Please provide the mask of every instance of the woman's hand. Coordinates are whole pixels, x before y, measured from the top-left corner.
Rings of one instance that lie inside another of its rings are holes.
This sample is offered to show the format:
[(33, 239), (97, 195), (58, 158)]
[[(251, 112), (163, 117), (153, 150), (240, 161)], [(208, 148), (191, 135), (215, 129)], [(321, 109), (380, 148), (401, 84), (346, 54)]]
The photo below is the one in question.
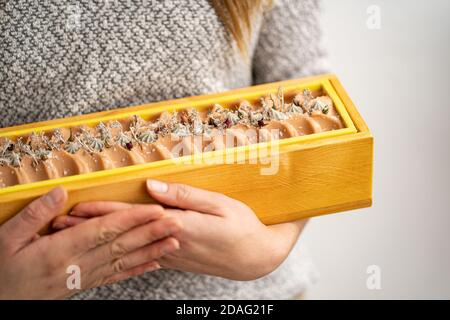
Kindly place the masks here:
[[(180, 225), (179, 219), (173, 216), (169, 217), (160, 205), (131, 206), (108, 215), (93, 219), (68, 229), (49, 235), (39, 237), (38, 231), (50, 222), (62, 209), (67, 199), (67, 194), (62, 187), (54, 189), (46, 195), (36, 200), (0, 227), (0, 299), (48, 299), (68, 297), (77, 291), (67, 288), (68, 266), (75, 265), (80, 268), (81, 290), (118, 281), (139, 274), (160, 268), (156, 261), (165, 254), (175, 251), (179, 246), (178, 241), (169, 235), (178, 232)], [(103, 208), (98, 206), (89, 208), (101, 213)]]
[(151, 181), (147, 184), (150, 195), (159, 202), (174, 207), (181, 208), (186, 210), (167, 209), (172, 214), (181, 219), (183, 227), (179, 232), (174, 235), (180, 242), (181, 246), (180, 250), (159, 259), (161, 266), (176, 269), (219, 276), (236, 280), (252, 280), (268, 274), (277, 268), (286, 258), (297, 239), (304, 222), (282, 224), (269, 227), (260, 222), (252, 210), (243, 203), (219, 193), (211, 192), (180, 184), (168, 184), (157, 181)]
[[(266, 226), (260, 222), (251, 209), (244, 204), (221, 194), (207, 191), (180, 184), (168, 184), (150, 179), (147, 184), (148, 191), (152, 197), (161, 203), (178, 209), (165, 209), (171, 216), (179, 218), (182, 223), (182, 228), (173, 235), (180, 241), (180, 249), (163, 257), (158, 260), (162, 267), (213, 275), (236, 280), (252, 280), (268, 274), (279, 266), (288, 255), (304, 225), (306, 221), (301, 221), (270, 226)], [(104, 214), (107, 210), (100, 211), (95, 210), (96, 205), (91, 203), (78, 204), (74, 209), (73, 215), (80, 217), (91, 217)], [(130, 204), (124, 204), (103, 202), (100, 204), (111, 212), (130, 208)], [(68, 225), (62, 216), (59, 222), (61, 226)]]

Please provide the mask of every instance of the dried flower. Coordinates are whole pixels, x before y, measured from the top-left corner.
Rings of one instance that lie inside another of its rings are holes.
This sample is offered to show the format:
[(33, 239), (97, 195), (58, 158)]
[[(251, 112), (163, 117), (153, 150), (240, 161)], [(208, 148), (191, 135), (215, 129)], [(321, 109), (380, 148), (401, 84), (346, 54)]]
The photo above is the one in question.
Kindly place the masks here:
[(74, 141), (75, 139), (73, 132), (73, 129), (72, 128), (68, 129), (70, 130), (70, 134), (68, 140), (69, 141)]
[(274, 101), (269, 98), (271, 97), (267, 97), (263, 98), (260, 98), (260, 103), (264, 111), (268, 112), (268, 110), (272, 108), (274, 106), (273, 102)]
[(93, 138), (91, 142), (90, 143), (90, 147), (95, 151), (102, 151), (104, 148), (104, 143), (101, 139), (97, 138)]
[(7, 160), (11, 166), (12, 165), (14, 167), (20, 167), (21, 160), (21, 156), (20, 154), (13, 151), (7, 154)]
[(123, 147), (127, 147), (125, 146), (129, 143), (131, 143), (131, 138), (123, 132), (121, 131), (118, 135), (116, 139), (116, 142)]
[(7, 147), (6, 150), (9, 151), (13, 151), (15, 147), (14, 143), (11, 142)]
[(262, 113), (258, 112), (250, 112), (250, 117), (249, 117), (251, 125), (257, 126), (259, 121), (262, 121), (263, 119), (264, 118)]
[(129, 143), (128, 141), (125, 145), (125, 148), (130, 151), (133, 147), (133, 145), (131, 141)]
[(97, 125), (97, 129), (100, 133), (100, 136), (102, 140), (107, 140), (111, 138), (111, 133), (110, 129), (103, 123), (101, 122)]
[(38, 166), (38, 157), (37, 157), (35, 152), (32, 150), (30, 145), (23, 142), (23, 137), (19, 137), (17, 140), (17, 145), (19, 153), (23, 154), (21, 155), (26, 155), (32, 158), (33, 162), (31, 163), (36, 166), (37, 164)]
[(91, 132), (85, 127), (80, 127), (81, 135), (81, 140), (87, 142), (89, 144), (90, 144), (93, 138), (93, 136)]
[(238, 117), (242, 120), (246, 120), (248, 117), (248, 112), (244, 110), (240, 109), (237, 110)]
[(40, 144), (41, 146), (41, 141), (40, 136), (39, 136), (34, 132), (32, 132), (28, 138), (29, 140), (28, 142), (33, 149), (35, 148), (39, 148)]
[(98, 130), (100, 134), (100, 138), (104, 144), (104, 146), (108, 148), (112, 147), (113, 144), (111, 131), (110, 130), (106, 125), (101, 122), (97, 125), (97, 130)]
[(278, 89), (277, 96), (280, 103), (280, 107), (282, 111), (285, 111), (284, 96), (284, 88), (280, 86)]
[(193, 134), (196, 135), (201, 135), (203, 132), (204, 126), (201, 120), (197, 119), (196, 119), (193, 124)]
[(55, 141), (55, 143), (61, 145), (65, 143), (65, 141), (62, 134), (61, 129), (57, 128), (58, 129), (55, 129), (53, 133), (53, 137)]
[(181, 137), (189, 136), (190, 135), (190, 131), (189, 131), (188, 127), (180, 123), (177, 123), (174, 128), (172, 132), (175, 135)]
[(170, 127), (172, 127), (179, 122), (178, 117), (178, 113), (177, 111), (173, 111), (170, 121)]
[(270, 118), (273, 119), (281, 121), (281, 120), (285, 120), (289, 117), (284, 113), (283, 113), (277, 110), (272, 108), (271, 110), (270, 108)]
[(184, 110), (179, 113), (180, 121), (183, 124), (188, 124), (190, 121), (189, 115), (187, 111), (188, 110)]
[(52, 152), (50, 150), (44, 149), (39, 149), (34, 152), (34, 153), (36, 157), (40, 160), (47, 160), (50, 156), (51, 158)]
[(138, 138), (139, 140), (145, 143), (151, 143), (155, 142), (158, 138), (157, 134), (153, 131), (152, 130), (148, 130), (143, 132), (138, 136)]
[[(4, 139), (1, 150), (0, 155), (2, 156), (8, 151), (12, 151), (14, 148), (13, 141), (8, 138), (4, 138)], [(13, 145), (12, 147), (11, 149), (11, 145)]]
[(24, 154), (30, 155), (32, 152), (30, 145), (27, 144), (23, 142), (23, 137), (19, 137), (17, 140), (16, 144), (18, 148), (19, 152), (26, 153)]
[(75, 141), (70, 141), (66, 143), (64, 147), (64, 150), (69, 153), (74, 154), (80, 150), (82, 146), (81, 145), (79, 142)]
[[(75, 138), (75, 142), (76, 141), (80, 144), (83, 149), (90, 153), (94, 153), (96, 151), (92, 149), (90, 145), (86, 143), (85, 139), (81, 138), (78, 136), (76, 136)], [(89, 140), (89, 144), (91, 141), (93, 140)]]
[(292, 101), (292, 103), (295, 107), (296, 106), (300, 107), (302, 104), (300, 98), (299, 94), (298, 96), (297, 94)]
[(219, 104), (214, 104), (212, 109), (211, 112), (212, 113), (219, 113), (223, 111), (225, 109)]
[(271, 101), (272, 101), (273, 106), (271, 107), (278, 110), (282, 109), (281, 108), (281, 101), (279, 99), (278, 95), (276, 95), (272, 93), (269, 96)]
[(290, 106), (290, 112), (295, 113), (303, 114), (304, 113), (303, 109), (299, 106), (295, 105), (297, 104), (292, 103)]
[(109, 126), (110, 128), (123, 129), (123, 127), (121, 123), (119, 121), (115, 120), (113, 122), (112, 120), (109, 124)]
[(227, 113), (227, 115), (226, 119), (229, 121), (230, 125), (229, 127), (234, 125), (238, 124), (238, 123), (240, 119), (238, 115), (234, 112), (231, 112), (231, 111)]
[(323, 112), (324, 113), (328, 113), (329, 109), (329, 106), (324, 102), (318, 99), (317, 98), (314, 102), (313, 106), (310, 108), (310, 112), (317, 111)]
[(132, 128), (136, 131), (138, 131), (141, 127), (143, 123), (143, 119), (140, 117), (136, 115), (134, 115), (133, 114), (132, 119), (130, 126), (130, 130)]
[(305, 90), (304, 88), (303, 95), (306, 101), (313, 99), (313, 97), (311, 92), (307, 87)]
[(209, 135), (211, 133), (212, 129), (208, 124), (203, 124), (203, 126), (202, 130), (204, 134)]
[(3, 166), (10, 165), (10, 163), (9, 159), (4, 157), (0, 157), (0, 166)]

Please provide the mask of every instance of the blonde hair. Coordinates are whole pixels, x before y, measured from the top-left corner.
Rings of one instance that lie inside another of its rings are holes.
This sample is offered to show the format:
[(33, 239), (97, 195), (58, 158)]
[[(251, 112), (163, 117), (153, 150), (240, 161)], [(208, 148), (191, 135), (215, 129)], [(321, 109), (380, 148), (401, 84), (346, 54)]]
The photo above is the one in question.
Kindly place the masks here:
[(217, 14), (227, 30), (232, 36), (242, 54), (247, 55), (248, 43), (252, 30), (252, 17), (255, 12), (263, 9), (272, 5), (272, 0), (210, 0)]

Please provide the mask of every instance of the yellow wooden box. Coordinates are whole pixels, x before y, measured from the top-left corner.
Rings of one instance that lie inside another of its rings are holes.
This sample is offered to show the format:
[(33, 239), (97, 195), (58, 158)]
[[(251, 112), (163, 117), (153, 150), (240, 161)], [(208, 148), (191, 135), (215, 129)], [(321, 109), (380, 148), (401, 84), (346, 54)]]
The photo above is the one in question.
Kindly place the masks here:
[[(150, 177), (168, 181), (184, 183), (225, 194), (249, 205), (265, 224), (274, 224), (329, 213), (370, 206), (372, 197), (373, 136), (339, 81), (334, 75), (319, 76), (260, 85), (221, 93), (160, 102), (67, 118), (0, 129), (0, 136), (14, 137), (30, 133), (49, 130), (60, 127), (70, 127), (82, 124), (93, 125), (113, 119), (126, 118), (136, 114), (145, 119), (167, 110), (171, 111), (191, 107), (202, 109), (210, 107), (214, 102), (228, 107), (243, 99), (254, 101), (271, 92), (276, 92), (281, 85), (287, 94), (307, 88), (314, 90), (324, 90), (332, 99), (345, 124), (345, 128), (337, 130), (280, 140), (276, 142), (264, 143), (183, 157), (176, 160), (166, 160), (120, 168), (8, 187), (0, 189), (0, 223), (4, 222), (35, 198), (40, 196), (55, 186), (64, 185), (69, 194), (69, 201), (64, 213), (78, 202), (96, 200), (110, 200), (140, 203), (152, 202), (145, 190), (145, 180)], [(279, 165), (276, 174), (266, 174)]]

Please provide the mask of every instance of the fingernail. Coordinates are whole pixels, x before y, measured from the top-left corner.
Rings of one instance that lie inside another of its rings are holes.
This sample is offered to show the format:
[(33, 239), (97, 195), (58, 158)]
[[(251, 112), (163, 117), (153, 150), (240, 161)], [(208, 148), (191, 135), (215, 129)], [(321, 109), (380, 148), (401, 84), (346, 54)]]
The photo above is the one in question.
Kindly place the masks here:
[(60, 203), (64, 198), (64, 192), (63, 188), (59, 187), (58, 187), (56, 188), (55, 188), (45, 195), (44, 196), (42, 200), (48, 205), (50, 206), (54, 206)]
[(148, 272), (160, 269), (162, 267), (157, 263), (155, 263), (153, 264), (146, 269), (146, 272)]
[(160, 181), (154, 180), (147, 180), (147, 187), (152, 191), (160, 193), (166, 193), (168, 190), (168, 185), (165, 183)]
[(162, 248), (162, 254), (165, 255), (175, 251), (179, 249), (180, 247), (179, 242), (178, 244), (178, 240), (175, 244), (167, 245)]
[(52, 223), (52, 227), (56, 229), (61, 229), (66, 227), (67, 225), (67, 217), (61, 218), (63, 217), (58, 217), (58, 219)]
[(167, 237), (171, 236), (174, 232), (175, 233), (173, 229), (172, 228), (168, 228), (165, 233), (165, 236)]
[(52, 226), (52, 228), (57, 229), (62, 229), (63, 227), (64, 226), (60, 223), (53, 223)]

